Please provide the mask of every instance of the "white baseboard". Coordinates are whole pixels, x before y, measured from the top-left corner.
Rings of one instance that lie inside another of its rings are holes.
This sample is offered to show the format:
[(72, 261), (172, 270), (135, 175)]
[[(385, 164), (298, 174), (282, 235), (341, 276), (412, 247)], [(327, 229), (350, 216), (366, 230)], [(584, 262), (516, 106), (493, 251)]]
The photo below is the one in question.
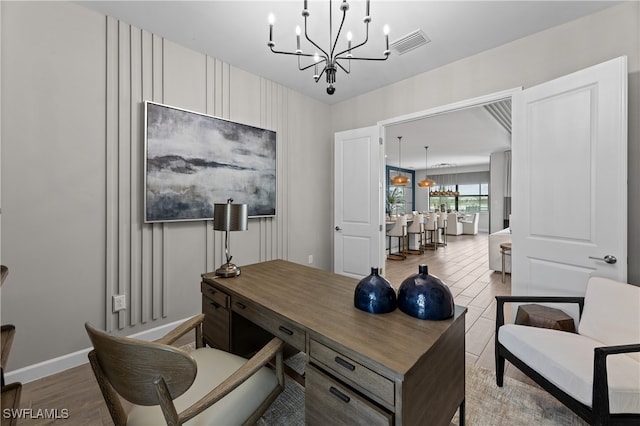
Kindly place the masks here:
[[(23, 384), (82, 365), (88, 362), (87, 356), (92, 348), (88, 348), (52, 359), (28, 366), (6, 373), (5, 378), (6, 383), (19, 382)], [(128, 336), (142, 340), (149, 341), (160, 338), (180, 324), (189, 318), (177, 321)]]

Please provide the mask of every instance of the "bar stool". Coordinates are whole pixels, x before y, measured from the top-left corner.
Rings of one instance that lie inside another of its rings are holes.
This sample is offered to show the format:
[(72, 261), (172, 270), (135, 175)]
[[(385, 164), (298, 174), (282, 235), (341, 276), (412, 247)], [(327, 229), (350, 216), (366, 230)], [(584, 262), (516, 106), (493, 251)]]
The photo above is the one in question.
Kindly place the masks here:
[(503, 284), (505, 281), (505, 277), (506, 271), (505, 273), (506, 265), (506, 256), (511, 256), (511, 252), (512, 244), (511, 242), (504, 242), (500, 244), (500, 245), (502, 260), (502, 280)]
[[(442, 246), (446, 246), (447, 244), (446, 230), (447, 226), (447, 217), (446, 213), (442, 212), (438, 214), (438, 218), (437, 223), (438, 231), (439, 233), (441, 229), (442, 235), (442, 242), (438, 241), (438, 243)], [(440, 240), (440, 238), (437, 239)]]
[[(406, 255), (405, 240), (407, 236), (407, 219), (405, 215), (402, 215), (397, 218), (395, 223), (392, 229), (388, 231), (386, 235), (389, 239), (389, 254), (387, 258), (390, 260), (406, 260)], [(398, 237), (398, 246), (399, 251), (396, 253), (391, 253), (391, 237)]]
[[(423, 254), (424, 252), (423, 240), (424, 228), (424, 216), (421, 214), (414, 214), (412, 223), (407, 227), (408, 240), (409, 239), (411, 235), (416, 235), (418, 239), (418, 250), (408, 248), (407, 252), (411, 254)], [(410, 240), (407, 241), (410, 245)]]
[(436, 213), (430, 213), (426, 220), (425, 229), (425, 248), (432, 248), (437, 250), (438, 244), (438, 234), (437, 217)]

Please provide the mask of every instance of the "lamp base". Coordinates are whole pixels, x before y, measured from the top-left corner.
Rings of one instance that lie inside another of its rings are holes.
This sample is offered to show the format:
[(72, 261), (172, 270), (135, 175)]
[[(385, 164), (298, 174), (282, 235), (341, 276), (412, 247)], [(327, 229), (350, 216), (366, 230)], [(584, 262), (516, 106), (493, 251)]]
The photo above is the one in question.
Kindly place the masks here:
[(219, 268), (215, 271), (216, 276), (228, 278), (226, 277), (234, 277), (240, 275), (241, 271), (240, 270), (235, 264), (229, 262), (225, 264), (224, 264)]

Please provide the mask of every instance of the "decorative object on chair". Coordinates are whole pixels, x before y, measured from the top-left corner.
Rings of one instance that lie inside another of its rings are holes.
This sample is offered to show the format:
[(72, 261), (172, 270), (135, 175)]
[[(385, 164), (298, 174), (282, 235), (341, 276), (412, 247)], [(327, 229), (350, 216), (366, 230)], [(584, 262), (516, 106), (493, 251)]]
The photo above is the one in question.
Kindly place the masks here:
[(215, 271), (217, 276), (226, 277), (232, 277), (240, 275), (240, 268), (231, 263), (232, 256), (230, 255), (228, 245), (229, 231), (244, 231), (248, 229), (248, 225), (247, 204), (233, 204), (233, 199), (229, 198), (226, 204), (214, 204), (214, 213), (213, 224), (214, 230), (225, 231), (225, 249), (226, 263)]
[(395, 291), (389, 282), (384, 277), (380, 276), (378, 268), (372, 267), (370, 275), (362, 279), (357, 285), (354, 294), (354, 306), (359, 309), (371, 313), (376, 314), (392, 312), (396, 307), (396, 295)]
[(404, 280), (401, 285), (398, 292), (398, 308), (403, 312), (413, 317), (428, 320), (442, 320), (450, 318), (454, 315), (454, 303), (453, 296), (450, 290), (439, 278), (428, 274), (428, 266), (422, 263), (419, 267), (419, 273), (411, 276)]
[(428, 188), (432, 187), (436, 185), (436, 181), (429, 179), (428, 174), (428, 160), (427, 156), (428, 152), (428, 146), (425, 146), (425, 179), (424, 179), (419, 182), (418, 181), (418, 186), (424, 188)]
[[(381, 58), (359, 57), (354, 56), (352, 52), (367, 43), (369, 39), (369, 25), (371, 21), (370, 10), (370, 1), (366, 0), (366, 11), (363, 21), (365, 25), (365, 37), (364, 41), (352, 47), (352, 34), (349, 30), (346, 35), (347, 43), (347, 48), (341, 47), (336, 54), (336, 50), (350, 4), (345, 0), (341, 2), (342, 19), (334, 39), (333, 32), (333, 20), (332, 7), (333, 1), (329, 0), (329, 38), (330, 44), (326, 50), (308, 36), (307, 19), (310, 15), (308, 8), (308, 1), (304, 0), (302, 15), (304, 19), (304, 36), (312, 45), (323, 53), (304, 53), (301, 47), (300, 39), (301, 31), (300, 26), (296, 26), (296, 51), (282, 51), (274, 49), (275, 45), (273, 38), (273, 29), (275, 18), (273, 14), (269, 15), (269, 37), (268, 46), (273, 53), (297, 56), (299, 70), (304, 71), (314, 66), (313, 80), (317, 83), (326, 73), (327, 93), (332, 96), (335, 92), (336, 75), (339, 68), (349, 75), (351, 71), (350, 66), (351, 60), (383, 61), (387, 60), (390, 54), (388, 34), (389, 30), (386, 24), (383, 30), (385, 37), (385, 49)], [(312, 58), (312, 63), (303, 66), (300, 59), (302, 57)], [(346, 60), (346, 68), (341, 62)], [(319, 66), (323, 67), (319, 73)]]
[[(404, 175), (399, 171), (397, 175), (392, 177), (391, 180), (392, 184), (398, 186), (404, 186), (408, 184), (409, 180), (408, 176)], [(398, 150), (399, 154), (398, 161), (398, 168), (401, 169), (401, 142), (402, 136), (398, 136)]]

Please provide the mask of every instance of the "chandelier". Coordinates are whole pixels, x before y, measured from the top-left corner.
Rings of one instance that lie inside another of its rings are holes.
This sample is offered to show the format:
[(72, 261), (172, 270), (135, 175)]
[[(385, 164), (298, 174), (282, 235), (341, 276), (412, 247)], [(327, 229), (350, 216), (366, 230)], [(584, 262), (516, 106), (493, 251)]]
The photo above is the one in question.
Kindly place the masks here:
[[(408, 176), (402, 174), (400, 170), (399, 170), (397, 175), (392, 177), (391, 180), (392, 184), (398, 186), (404, 186), (408, 184), (409, 180)], [(399, 162), (398, 168), (401, 169), (401, 142), (402, 136), (398, 136), (398, 140)]]
[[(268, 45), (273, 53), (298, 56), (298, 69), (302, 71), (314, 67), (313, 79), (317, 83), (324, 74), (326, 76), (327, 88), (327, 94), (332, 95), (336, 92), (334, 85), (338, 68), (342, 69), (346, 74), (350, 74), (350, 68), (351, 60), (386, 61), (390, 55), (388, 35), (389, 30), (387, 25), (384, 26), (385, 44), (386, 48), (383, 52), (383, 57), (378, 58), (358, 57), (354, 56), (352, 52), (368, 42), (369, 34), (369, 25), (371, 21), (370, 10), (370, 1), (366, 0), (366, 12), (363, 20), (366, 29), (364, 41), (352, 47), (352, 34), (349, 30), (346, 36), (347, 44), (346, 49), (340, 50), (336, 53), (336, 49), (349, 7), (347, 0), (343, 0), (339, 7), (342, 12), (342, 19), (335, 38), (333, 37), (332, 6), (333, 1), (329, 0), (329, 39), (330, 45), (325, 50), (310, 38), (307, 31), (307, 19), (310, 15), (308, 8), (308, 0), (304, 0), (302, 15), (304, 19), (304, 36), (317, 50), (314, 54), (302, 52), (300, 39), (301, 33), (300, 25), (296, 27), (296, 51), (282, 51), (274, 49), (275, 45), (273, 38), (273, 27), (275, 19), (273, 14), (269, 15), (269, 40)], [(312, 62), (306, 65), (302, 64), (300, 57), (312, 58)], [(346, 61), (345, 66), (342, 62)]]
[(429, 179), (428, 174), (428, 162), (427, 160), (428, 146), (425, 146), (425, 179), (418, 182), (418, 186), (424, 188), (428, 188), (432, 187), (436, 185), (436, 181)]
[(448, 168), (454, 172), (441, 176), (444, 180), (437, 189), (434, 186), (434, 190), (430, 191), (429, 195), (431, 196), (440, 197), (457, 196), (459, 195), (459, 191), (457, 191), (457, 173), (455, 172), (457, 168), (456, 164), (444, 163), (433, 166), (441, 170)]

